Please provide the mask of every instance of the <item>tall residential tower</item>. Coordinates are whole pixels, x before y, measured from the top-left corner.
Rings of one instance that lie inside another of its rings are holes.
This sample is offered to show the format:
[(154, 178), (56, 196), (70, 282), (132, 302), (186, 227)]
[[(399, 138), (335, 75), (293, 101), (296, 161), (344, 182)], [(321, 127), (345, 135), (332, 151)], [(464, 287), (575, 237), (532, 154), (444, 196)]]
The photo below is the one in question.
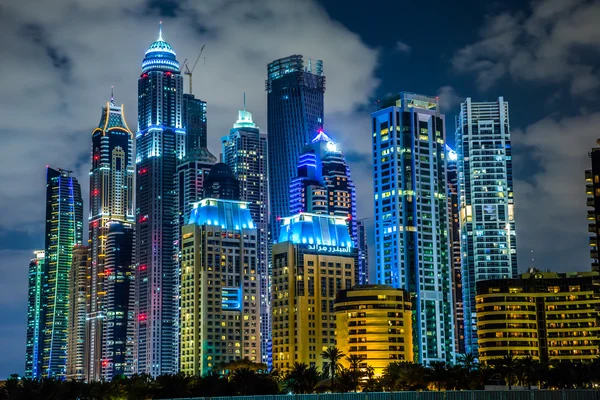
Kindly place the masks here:
[(91, 255), (91, 269), (89, 301), (89, 311), (87, 317), (89, 336), (86, 346), (89, 362), (86, 375), (88, 380), (113, 379), (103, 374), (103, 364), (110, 363), (110, 356), (103, 352), (103, 344), (106, 340), (104, 336), (106, 316), (108, 312), (115, 312), (106, 306), (107, 282), (111, 278), (105, 267), (107, 249), (106, 242), (110, 224), (116, 222), (131, 224), (135, 222), (134, 197), (133, 136), (125, 120), (123, 106), (116, 106), (112, 97), (103, 107), (98, 127), (92, 131), (92, 156), (90, 174), (90, 191), (89, 244)]
[(266, 86), (267, 95), (268, 147), (270, 206), (270, 222), (273, 235), (277, 235), (279, 227), (278, 219), (289, 215), (289, 190), (291, 179), (295, 176), (298, 159), (304, 146), (312, 140), (317, 132), (323, 128), (325, 80), (322, 61), (316, 60), (314, 74), (311, 59), (306, 67), (302, 55), (293, 55), (268, 63)]
[(268, 190), (267, 167), (267, 135), (262, 133), (252, 119), (252, 114), (246, 110), (244, 104), (244, 109), (239, 111), (237, 120), (228, 136), (222, 137), (222, 153), (223, 163), (228, 165), (239, 182), (240, 190), (240, 200), (247, 202), (251, 217), (257, 230), (257, 261), (261, 292), (260, 309), (261, 361), (271, 367), (271, 324), (269, 288), (268, 257)]
[(453, 362), (454, 356), (454, 331), (452, 299), (452, 275), (449, 257), (448, 221), (446, 191), (446, 173), (444, 115), (440, 113), (437, 98), (404, 92), (380, 104), (379, 110), (372, 113), (373, 156), (374, 165), (376, 282), (403, 289), (413, 294), (413, 300), (415, 361), (425, 364), (435, 361)]
[(42, 343), (43, 325), (42, 302), (43, 278), (45, 259), (45, 250), (34, 250), (35, 257), (29, 262), (28, 287), (28, 307), (27, 320), (26, 343), (26, 357), (25, 378), (35, 379), (41, 377), (41, 372), (40, 347)]
[(41, 359), (42, 363), (42, 376), (65, 379), (66, 375), (68, 336), (69, 298), (70, 289), (69, 278), (72, 263), (73, 249), (76, 245), (82, 245), (83, 219), (83, 203), (80, 185), (75, 177), (71, 176), (71, 171), (47, 167), (46, 196), (46, 227), (42, 306), (43, 310), (43, 339)]
[(515, 228), (511, 146), (508, 103), (500, 96), (496, 102), (473, 102), (469, 97), (461, 106), (456, 133), (456, 141), (458, 160), (461, 253), (465, 341), (465, 352), (477, 354), (477, 324), (475, 298), (477, 282), (492, 279), (508, 279), (516, 277), (517, 271), (516, 236)]
[(185, 133), (182, 117), (183, 93), (183, 81), (175, 51), (162, 37), (162, 28), (158, 40), (150, 45), (142, 62), (142, 73), (138, 80), (138, 131), (136, 135), (136, 277), (136, 342), (135, 355), (138, 373), (147, 373), (153, 376), (178, 372), (178, 274), (177, 265), (179, 228), (177, 210), (178, 197), (175, 176), (177, 163), (185, 156)]

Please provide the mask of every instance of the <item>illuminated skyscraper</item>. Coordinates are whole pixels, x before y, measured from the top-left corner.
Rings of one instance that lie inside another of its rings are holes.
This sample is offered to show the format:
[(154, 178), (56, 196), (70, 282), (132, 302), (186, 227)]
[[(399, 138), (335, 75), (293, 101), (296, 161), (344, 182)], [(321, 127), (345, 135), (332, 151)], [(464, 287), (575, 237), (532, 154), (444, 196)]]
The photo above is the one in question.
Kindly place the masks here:
[(477, 354), (477, 327), (475, 299), (476, 282), (483, 280), (515, 278), (517, 273), (516, 234), (515, 228), (511, 145), (508, 103), (500, 96), (496, 102), (472, 102), (469, 97), (461, 106), (456, 133), (456, 141), (458, 160), (461, 253), (465, 336), (465, 352)]
[(207, 103), (199, 99), (196, 99), (194, 95), (190, 93), (183, 95), (183, 106), (182, 111), (183, 121), (186, 132), (185, 145), (186, 155), (189, 155), (196, 150), (207, 149)]
[(365, 284), (369, 284), (369, 263), (368, 240), (368, 236), (366, 222), (365, 218), (357, 221), (357, 238), (358, 260), (359, 282)]
[(134, 253), (134, 229), (132, 225), (119, 222), (114, 222), (110, 224), (106, 241), (106, 251), (105, 270), (106, 280), (105, 285), (106, 295), (105, 299), (106, 309), (103, 327), (102, 376), (104, 380), (109, 381), (118, 376), (131, 376), (134, 372), (134, 346), (135, 324), (134, 305), (135, 301), (134, 280), (135, 276)]
[(73, 255), (69, 281), (69, 286), (70, 290), (69, 297), (68, 337), (67, 354), (66, 379), (83, 381), (87, 379), (87, 367), (89, 364), (89, 353), (86, 348), (89, 342), (86, 320), (89, 304), (88, 300), (89, 296), (91, 272), (91, 254), (88, 246), (75, 246), (73, 250)]
[(43, 249), (34, 251), (35, 257), (29, 262), (28, 287), (28, 303), (27, 324), (26, 355), (25, 378), (35, 379), (41, 376), (40, 366), (41, 367), (40, 352), (42, 341), (43, 320), (42, 319), (42, 300), (43, 278), (45, 258), (45, 253)]
[(181, 329), (180, 366), (181, 372), (190, 375), (205, 375), (214, 365), (246, 358), (253, 362), (261, 362), (260, 327), (260, 288), (257, 255), (257, 230), (253, 223), (247, 203), (234, 200), (206, 198), (195, 204), (188, 224), (183, 229), (181, 291)]
[(175, 175), (177, 164), (185, 155), (185, 132), (182, 119), (183, 93), (183, 81), (175, 52), (171, 46), (163, 40), (161, 30), (158, 40), (151, 44), (142, 63), (142, 73), (138, 80), (138, 131), (136, 135), (136, 265), (136, 343), (135, 356), (138, 373), (147, 373), (153, 376), (178, 372), (178, 283), (177, 258), (179, 249), (178, 240), (178, 199)]
[[(587, 202), (587, 206), (591, 208), (587, 213), (589, 224), (588, 229), (591, 234), (589, 242), (590, 246), (590, 257), (592, 260), (591, 266), (593, 271), (600, 271), (600, 259), (598, 247), (600, 239), (600, 147), (591, 148), (589, 155), (591, 162), (591, 169), (585, 171), (586, 186)], [(600, 139), (598, 139), (596, 144), (600, 145)]]
[(454, 310), (455, 338), (455, 348), (458, 354), (465, 354), (464, 339), (464, 316), (462, 295), (462, 272), (460, 246), (460, 234), (458, 184), (457, 161), (457, 154), (450, 147), (446, 145), (447, 171), (447, 190), (449, 227), (450, 253), (451, 265), (453, 274), (452, 287)]
[(226, 163), (217, 163), (210, 169), (208, 176), (205, 180), (203, 186), (203, 194), (202, 198), (208, 198), (232, 200), (240, 200), (240, 184), (233, 173), (231, 168)]
[[(349, 232), (355, 247), (357, 246), (356, 198), (355, 187), (350, 175), (350, 171), (341, 152), (331, 138), (321, 130), (303, 149), (299, 157), (297, 172), (292, 179), (290, 185), (290, 210), (289, 215), (295, 215), (302, 212), (331, 215), (345, 218), (348, 222)], [(365, 283), (366, 272), (357, 270), (356, 278)]]
[(102, 374), (102, 365), (105, 361), (102, 348), (105, 341), (103, 336), (106, 314), (115, 310), (108, 310), (105, 301), (107, 291), (106, 281), (109, 277), (105, 272), (106, 250), (106, 241), (110, 224), (114, 222), (133, 224), (135, 219), (133, 196), (134, 192), (133, 136), (125, 120), (123, 106), (116, 106), (112, 97), (103, 107), (100, 121), (97, 128), (92, 131), (92, 155), (90, 177), (89, 245), (91, 253), (91, 275), (88, 314), (87, 319), (89, 335), (86, 347), (88, 361), (86, 378), (90, 380), (111, 379)]
[(228, 165), (239, 182), (240, 200), (247, 202), (251, 217), (257, 230), (257, 259), (260, 278), (261, 296), (260, 304), (261, 308), (260, 320), (261, 348), (262, 362), (271, 367), (271, 324), (269, 288), (268, 257), (268, 190), (267, 167), (267, 134), (261, 134), (259, 129), (253, 121), (251, 112), (246, 111), (244, 106), (244, 110), (239, 110), (238, 119), (231, 130), (229, 135), (221, 138), (223, 163)]
[(303, 213), (290, 217), (283, 218), (278, 242), (273, 245), (272, 302), (273, 367), (280, 371), (292, 368), (295, 362), (307, 364), (322, 369), (326, 361), (322, 355), (324, 349), (336, 345), (335, 333), (336, 325), (334, 306), (336, 295), (342, 290), (354, 286), (357, 266), (357, 252), (348, 231), (346, 218), (324, 215)]
[(449, 256), (448, 220), (446, 190), (446, 173), (444, 115), (439, 112), (437, 98), (403, 92), (381, 103), (379, 109), (372, 114), (375, 210), (376, 282), (413, 292), (413, 300), (415, 361), (425, 364), (435, 361), (453, 362), (455, 356), (452, 287), (452, 272)]
[(312, 64), (310, 60), (305, 68), (302, 55), (293, 55), (268, 63), (266, 85), (267, 97), (269, 185), (270, 197), (270, 217), (272, 234), (276, 235), (279, 228), (278, 218), (288, 216), (290, 208), (289, 197), (289, 190), (291, 179), (296, 175), (298, 159), (304, 146), (312, 140), (317, 132), (322, 129), (324, 118), (324, 107), (325, 77), (323, 73), (323, 63), (319, 59), (315, 63), (315, 73), (313, 73)]
[(46, 221), (45, 258), (43, 280), (43, 295), (42, 299), (43, 319), (42, 376), (64, 379), (66, 375), (68, 322), (69, 310), (69, 280), (74, 246), (82, 244), (83, 218), (83, 203), (80, 186), (76, 178), (71, 175), (71, 171), (46, 167), (47, 178), (46, 185)]

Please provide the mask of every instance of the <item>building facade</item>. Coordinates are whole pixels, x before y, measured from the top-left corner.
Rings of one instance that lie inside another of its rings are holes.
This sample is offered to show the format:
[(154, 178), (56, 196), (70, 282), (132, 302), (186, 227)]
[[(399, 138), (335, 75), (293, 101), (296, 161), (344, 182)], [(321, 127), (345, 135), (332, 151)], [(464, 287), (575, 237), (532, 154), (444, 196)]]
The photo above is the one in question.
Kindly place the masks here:
[(348, 232), (347, 220), (342, 217), (303, 213), (290, 217), (283, 218), (278, 242), (272, 246), (272, 302), (273, 368), (281, 371), (289, 369), (297, 362), (323, 368), (325, 361), (322, 354), (325, 349), (336, 345), (335, 333), (336, 325), (334, 303), (337, 293), (354, 285), (357, 262), (357, 251)]
[(185, 150), (188, 155), (193, 153), (198, 150), (207, 149), (207, 103), (199, 99), (196, 99), (193, 94), (183, 94), (183, 101), (182, 116), (186, 132), (185, 141)]
[(185, 156), (185, 133), (182, 114), (183, 100), (183, 81), (175, 52), (171, 46), (162, 39), (162, 29), (158, 40), (150, 45), (142, 62), (142, 73), (138, 80), (138, 131), (136, 135), (136, 272), (136, 343), (134, 356), (137, 361), (137, 372), (154, 376), (178, 372), (178, 326), (179, 316), (177, 259), (179, 250), (178, 240), (179, 236), (177, 186), (175, 176), (177, 164)]
[(244, 106), (244, 110), (239, 110), (238, 119), (228, 135), (221, 138), (223, 163), (228, 165), (239, 182), (240, 200), (247, 202), (252, 219), (257, 230), (257, 246), (258, 268), (260, 277), (261, 297), (260, 331), (261, 337), (261, 350), (262, 362), (271, 367), (271, 323), (268, 261), (269, 247), (268, 222), (268, 203), (267, 150), (267, 138), (266, 134), (261, 133), (257, 125), (253, 122), (251, 113), (247, 111)]
[(45, 258), (45, 250), (34, 250), (35, 257), (31, 259), (29, 264), (28, 283), (28, 304), (27, 319), (26, 342), (25, 372), (24, 377), (31, 379), (35, 379), (41, 376), (41, 369), (40, 351), (43, 338), (43, 323), (42, 301), (43, 291), (43, 278)]
[[(589, 242), (590, 246), (590, 257), (592, 260), (592, 270), (596, 271), (600, 271), (600, 258), (598, 254), (598, 245), (600, 241), (600, 147), (593, 148), (589, 154), (591, 161), (591, 169), (585, 171), (587, 202), (587, 206), (591, 208), (587, 213), (589, 223), (588, 228), (591, 235)], [(600, 138), (597, 142), (600, 146)]]
[(246, 358), (253, 362), (261, 362), (260, 317), (260, 288), (257, 249), (257, 231), (251, 217), (248, 203), (239, 201), (207, 198), (195, 204), (188, 224), (183, 229), (181, 291), (181, 321), (180, 372), (191, 375), (204, 375), (216, 365)]
[(437, 98), (403, 92), (381, 103), (378, 110), (372, 114), (375, 209), (376, 282), (403, 289), (413, 294), (415, 361), (424, 364), (434, 361), (452, 362), (455, 356), (452, 287), (452, 274), (449, 256), (448, 220), (446, 192), (446, 175), (444, 115), (440, 114)]
[[(336, 320), (336, 332), (337, 348), (348, 356), (356, 355), (362, 358), (363, 364), (360, 368), (373, 367), (375, 376), (381, 376), (385, 368), (392, 362), (409, 362), (413, 360), (412, 325), (412, 305), (410, 294), (401, 289), (394, 288), (387, 285), (362, 285), (338, 292), (334, 305)], [(344, 364), (348, 364), (345, 359)]]
[(465, 349), (467, 353), (477, 354), (477, 343), (475, 303), (476, 281), (493, 279), (510, 279), (517, 275), (516, 233), (515, 226), (512, 170), (512, 156), (508, 104), (500, 96), (496, 102), (473, 102), (469, 97), (461, 105), (456, 133), (457, 159), (459, 181), (460, 229), (465, 342)]
[(43, 341), (41, 358), (42, 366), (42, 376), (60, 379), (65, 379), (66, 373), (68, 336), (69, 300), (70, 289), (69, 280), (74, 247), (82, 244), (83, 220), (83, 204), (80, 185), (75, 177), (71, 176), (71, 171), (46, 167), (46, 218), (45, 261), (44, 265), (42, 305), (43, 311)]
[(69, 297), (68, 337), (66, 375), (66, 380), (74, 380), (83, 381), (88, 379), (87, 368), (90, 360), (88, 359), (89, 353), (86, 348), (89, 342), (86, 319), (88, 314), (91, 274), (91, 254), (89, 246), (78, 246), (74, 247), (71, 267), (69, 279), (69, 286), (70, 290)]
[(105, 285), (106, 293), (106, 307), (103, 336), (104, 340), (102, 350), (102, 376), (104, 380), (109, 381), (118, 376), (131, 376), (135, 370), (134, 350), (135, 318), (134, 312), (135, 308), (135, 256), (134, 225), (118, 222), (112, 222), (109, 227), (106, 242), (106, 252), (105, 269), (106, 281)]
[(480, 362), (485, 364), (509, 354), (515, 357), (531, 357), (535, 360), (582, 362), (591, 362), (596, 359), (600, 353), (600, 299), (596, 282), (599, 275), (598, 271), (562, 273), (531, 271), (511, 279), (496, 279), (477, 282), (476, 302), (477, 324)]
[(278, 219), (289, 215), (290, 206), (289, 199), (289, 190), (291, 179), (296, 175), (298, 159), (304, 146), (311, 141), (317, 132), (322, 129), (324, 120), (324, 107), (325, 77), (323, 73), (323, 63), (319, 59), (315, 63), (315, 69), (314, 74), (311, 59), (305, 67), (303, 55), (293, 55), (268, 63), (266, 84), (267, 98), (267, 115), (269, 140), (268, 145), (268, 165), (270, 200), (270, 221), (272, 234), (276, 235), (279, 228), (279, 223)]
[(456, 152), (446, 145), (447, 173), (447, 191), (449, 227), (450, 253), (453, 280), (452, 287), (454, 310), (455, 349), (458, 354), (465, 354), (464, 319), (462, 284), (462, 272), (460, 242), (459, 204), (458, 187), (457, 155)]
[(366, 284), (370, 283), (369, 276), (370, 278), (369, 269), (368, 234), (367, 227), (365, 218), (357, 221), (357, 246), (359, 258), (359, 265), (358, 270), (360, 275), (358, 280), (360, 284)]
[(106, 249), (106, 240), (111, 223), (116, 222), (133, 224), (135, 220), (134, 195), (133, 135), (125, 120), (123, 106), (116, 106), (112, 97), (103, 108), (98, 127), (92, 131), (92, 154), (90, 174), (90, 190), (89, 245), (91, 253), (91, 277), (87, 321), (89, 333), (86, 349), (89, 362), (86, 373), (86, 379), (95, 380), (106, 379), (102, 372), (104, 360), (103, 347), (105, 340), (103, 336), (106, 313), (115, 311), (106, 309), (106, 281), (109, 277), (105, 272)]
[[(290, 183), (290, 206), (289, 215), (295, 215), (303, 212), (339, 216), (347, 219), (351, 237), (356, 248), (358, 239), (356, 212), (356, 196), (355, 187), (351, 177), (349, 168), (342, 153), (332, 139), (321, 130), (302, 150), (298, 160), (297, 171)], [(363, 275), (361, 270), (356, 277)]]

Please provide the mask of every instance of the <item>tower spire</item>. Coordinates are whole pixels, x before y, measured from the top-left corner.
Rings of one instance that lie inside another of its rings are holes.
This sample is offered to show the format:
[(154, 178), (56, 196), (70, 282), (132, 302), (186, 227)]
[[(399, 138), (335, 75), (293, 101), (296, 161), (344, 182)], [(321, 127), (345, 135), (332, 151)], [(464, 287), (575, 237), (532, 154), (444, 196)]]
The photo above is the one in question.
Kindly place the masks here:
[(111, 106), (114, 106), (115, 105), (114, 100), (114, 86), (111, 86), (111, 98), (110, 102)]
[(246, 94), (247, 93), (243, 92), (243, 108), (245, 112), (246, 110)]
[(158, 40), (161, 41), (163, 41), (162, 34), (162, 26), (163, 22), (162, 19), (159, 23), (159, 36)]

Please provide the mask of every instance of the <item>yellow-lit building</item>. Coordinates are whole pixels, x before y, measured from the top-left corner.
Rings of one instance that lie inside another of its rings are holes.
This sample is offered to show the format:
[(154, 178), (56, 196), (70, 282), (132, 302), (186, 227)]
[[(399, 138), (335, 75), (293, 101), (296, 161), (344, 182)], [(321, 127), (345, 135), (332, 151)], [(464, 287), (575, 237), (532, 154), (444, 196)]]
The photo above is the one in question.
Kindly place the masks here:
[[(359, 355), (363, 360), (363, 367), (370, 366), (374, 368), (375, 375), (379, 376), (383, 373), (383, 369), (391, 362), (404, 361), (413, 361), (412, 318), (412, 307), (410, 295), (402, 289), (397, 289), (387, 285), (363, 285), (340, 291), (335, 301), (336, 331), (337, 347), (347, 355)], [(345, 367), (349, 367), (348, 362), (344, 360)]]
[(216, 365), (246, 358), (254, 362), (261, 362), (260, 329), (260, 289), (257, 259), (257, 233), (246, 202), (218, 199), (204, 199), (193, 206), (188, 224), (182, 228), (180, 343), (180, 371), (189, 375), (203, 375)]
[(279, 242), (272, 246), (272, 346), (273, 368), (281, 371), (291, 368), (295, 362), (304, 363), (322, 368), (325, 361), (321, 355), (326, 348), (336, 345), (335, 332), (336, 328), (334, 306), (336, 296), (339, 291), (354, 286), (356, 280), (357, 260), (357, 252), (348, 233), (346, 218), (322, 215), (302, 213), (288, 218), (283, 218)]
[(598, 272), (585, 272), (563, 273), (533, 271), (521, 275), (515, 279), (503, 279), (477, 282), (476, 310), (479, 345), (479, 359), (483, 363), (511, 354), (516, 357), (532, 356), (535, 360), (548, 357), (549, 361), (566, 361), (581, 362), (590, 361), (599, 356), (600, 336), (599, 314), (600, 299), (597, 294), (600, 287), (593, 283), (598, 279)]

